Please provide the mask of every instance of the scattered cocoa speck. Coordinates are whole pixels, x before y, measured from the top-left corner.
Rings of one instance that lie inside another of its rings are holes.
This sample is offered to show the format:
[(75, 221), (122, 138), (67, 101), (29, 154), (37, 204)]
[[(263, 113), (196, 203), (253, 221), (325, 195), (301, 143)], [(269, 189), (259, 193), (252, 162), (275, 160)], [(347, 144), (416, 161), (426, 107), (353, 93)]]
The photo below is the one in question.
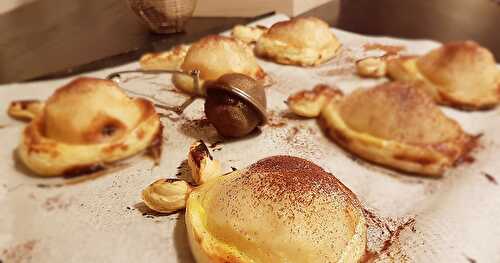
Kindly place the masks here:
[(232, 166), (231, 167), (232, 171), (234, 171), (238, 170), (238, 169)]
[(59, 210), (60, 209), (65, 210), (69, 208), (72, 204), (74, 200), (73, 198), (65, 199), (62, 198), (62, 194), (60, 194), (55, 196), (47, 198), (43, 204), (42, 205), (43, 208), (47, 211)]
[(398, 241), (401, 232), (405, 229), (410, 226), (413, 228), (415, 223), (415, 219), (414, 218), (410, 218), (408, 221), (400, 225), (394, 230), (389, 230), (390, 232), (390, 238), (385, 241), (383, 246), (381, 250), (381, 252), (387, 251), (393, 244), (397, 239)]
[(416, 233), (415, 218), (411, 217), (406, 219), (400, 218), (381, 217), (374, 212), (363, 208), (367, 224), (367, 232), (368, 244), (364, 258), (359, 262), (374, 262), (381, 259), (388, 258), (395, 260), (395, 259), (405, 262), (404, 260), (407, 256), (401, 248), (399, 242), (400, 234), (406, 229), (412, 233)]
[(199, 119), (186, 120), (184, 121), (178, 126), (178, 130), (182, 133), (192, 138), (201, 139), (205, 141), (216, 141), (221, 139), (221, 137), (218, 133), (214, 126), (209, 122), (207, 118), (203, 118)]
[(222, 150), (222, 148), (217, 148), (215, 149), (211, 150), (214, 152)]
[(495, 177), (490, 174), (485, 172), (481, 172), (482, 176), (483, 174), (489, 182), (495, 185), (498, 185), (498, 183)]
[(131, 210), (131, 209), (128, 205), (126, 208), (127, 210)]
[(480, 139), (483, 135), (483, 133), (480, 133), (475, 135), (471, 136), (467, 143), (465, 144), (463, 154), (455, 161), (454, 166), (458, 166), (458, 165), (466, 163), (467, 164), (474, 163), (475, 159), (471, 154), (477, 149), (481, 147), (482, 147), (480, 143)]
[(5, 260), (5, 262), (32, 262), (32, 253), (38, 242), (38, 241), (34, 240), (30, 240), (30, 241), (25, 242), (3, 250), (0, 255), (1, 255), (2, 259), (0, 263), (3, 262), (2, 260)]
[(182, 180), (183, 180), (189, 183), (194, 183), (191, 174), (191, 170), (188, 164), (188, 162), (189, 161), (185, 160), (181, 162), (181, 163), (177, 168), (176, 178)]
[(468, 262), (472, 263), (476, 263), (477, 261), (476, 260), (465, 255), (464, 255)]
[(206, 127), (211, 126), (211, 124), (207, 118), (202, 118), (200, 119), (186, 120), (185, 124), (191, 126), (189, 127), (198, 128), (202, 128)]
[(289, 136), (286, 139), (286, 140), (288, 143), (292, 143), (295, 138), (295, 137), (299, 132), (299, 128), (295, 126), (290, 130)]
[(41, 188), (58, 188), (63, 186), (63, 184), (37, 184), (36, 187)]

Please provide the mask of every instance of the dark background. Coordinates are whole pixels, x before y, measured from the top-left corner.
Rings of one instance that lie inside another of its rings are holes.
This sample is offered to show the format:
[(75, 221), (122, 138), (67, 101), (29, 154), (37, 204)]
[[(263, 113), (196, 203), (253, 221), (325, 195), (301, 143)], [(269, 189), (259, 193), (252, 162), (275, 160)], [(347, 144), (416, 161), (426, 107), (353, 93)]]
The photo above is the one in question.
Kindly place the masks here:
[[(166, 35), (156, 35), (149, 32), (129, 9), (125, 0), (39, 0), (0, 16), (0, 83), (4, 83), (60, 76), (88, 71), (121, 64), (138, 59), (145, 52), (165, 50), (180, 43), (193, 41), (205, 35), (230, 29), (233, 25), (247, 23), (259, 18), (194, 18), (188, 22), (186, 33)], [(491, 0), (334, 0), (329, 3), (303, 14), (317, 16), (327, 21), (333, 26), (350, 31), (370, 35), (384, 35), (411, 38), (425, 38), (443, 41), (471, 39), (490, 49), (499, 61), (500, 55), (500, 2)]]

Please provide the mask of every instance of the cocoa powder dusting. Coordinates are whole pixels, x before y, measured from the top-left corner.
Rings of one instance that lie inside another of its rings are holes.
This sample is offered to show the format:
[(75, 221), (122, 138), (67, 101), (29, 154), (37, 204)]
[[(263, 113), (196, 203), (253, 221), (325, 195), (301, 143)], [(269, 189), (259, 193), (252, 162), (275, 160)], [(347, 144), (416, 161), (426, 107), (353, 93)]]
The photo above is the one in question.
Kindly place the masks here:
[(68, 198), (66, 199), (62, 198), (62, 195), (55, 195), (57, 196), (50, 197), (46, 199), (42, 206), (46, 211), (61, 210), (67, 210), (72, 204), (74, 200), (74, 198)]
[(482, 175), (485, 176), (486, 179), (491, 183), (495, 185), (498, 185), (498, 183), (495, 177), (490, 174), (485, 172), (481, 172)]
[(407, 257), (400, 246), (400, 236), (403, 231), (407, 230), (416, 233), (416, 228), (415, 226), (416, 220), (412, 217), (404, 219), (395, 219), (382, 217), (370, 210), (364, 209), (365, 217), (367, 221), (368, 239), (368, 246), (364, 256), (360, 262), (373, 262), (379, 259), (388, 257), (394, 260), (401, 260)]
[(470, 136), (464, 144), (463, 149), (463, 151), (459, 158), (455, 161), (454, 166), (457, 166), (464, 163), (472, 163), (476, 160), (475, 159), (472, 155), (473, 151), (480, 146), (479, 140), (484, 135), (481, 133), (479, 134)]
[(197, 139), (203, 139), (204, 141), (211, 142), (221, 140), (221, 136), (220, 136), (215, 128), (209, 121), (207, 118), (203, 118), (199, 119), (185, 119), (180, 125), (178, 129), (182, 133), (189, 137)]
[(39, 242), (35, 240), (31, 240), (24, 243), (19, 244), (9, 248), (3, 250), (2, 249), (0, 262), (6, 262), (4, 263), (13, 262), (32, 262), (32, 257), (33, 251)]
[[(337, 195), (341, 190), (346, 189), (335, 177), (329, 174), (320, 167), (311, 162), (301, 158), (289, 156), (275, 156), (263, 159), (253, 164), (247, 168), (243, 176), (237, 179), (243, 185), (249, 185), (253, 190), (257, 199), (273, 200), (277, 202), (287, 196), (298, 206), (308, 206), (317, 197), (315, 193), (320, 193), (323, 195)], [(252, 177), (259, 174), (258, 180)]]
[(317, 141), (314, 137), (317, 132), (314, 128), (307, 124), (301, 124), (292, 126), (288, 125), (280, 129), (274, 129), (272, 138), (276, 143), (287, 146), (292, 152), (297, 154), (300, 156), (308, 156), (322, 154)]
[(477, 261), (474, 259), (464, 255), (468, 262), (472, 263), (476, 263)]

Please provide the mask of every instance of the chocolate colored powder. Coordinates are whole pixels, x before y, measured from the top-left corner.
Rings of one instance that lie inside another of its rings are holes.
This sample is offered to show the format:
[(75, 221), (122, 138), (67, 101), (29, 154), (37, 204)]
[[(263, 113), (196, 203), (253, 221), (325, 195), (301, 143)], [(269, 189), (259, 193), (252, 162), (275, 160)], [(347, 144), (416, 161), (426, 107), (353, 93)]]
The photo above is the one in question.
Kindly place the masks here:
[(485, 172), (481, 172), (482, 174), (483, 175), (484, 175), (489, 182), (495, 185), (498, 185), (498, 183), (495, 177), (491, 175), (490, 174)]

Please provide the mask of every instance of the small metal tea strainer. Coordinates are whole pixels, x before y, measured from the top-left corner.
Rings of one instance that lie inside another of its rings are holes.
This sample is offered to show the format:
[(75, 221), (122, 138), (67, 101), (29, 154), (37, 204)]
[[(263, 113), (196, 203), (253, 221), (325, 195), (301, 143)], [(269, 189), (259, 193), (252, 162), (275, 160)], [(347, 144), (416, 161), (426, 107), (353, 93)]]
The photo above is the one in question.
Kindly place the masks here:
[[(183, 74), (189, 76), (193, 79), (194, 88), (197, 94), (206, 94), (205, 111), (207, 118), (213, 125), (221, 135), (228, 137), (241, 137), (246, 135), (253, 131), (257, 126), (263, 125), (267, 122), (266, 101), (266, 96), (263, 88), (257, 81), (250, 77), (243, 74), (235, 73), (231, 73), (223, 75), (214, 81), (206, 81), (204, 85), (200, 86), (200, 70), (193, 70), (186, 72), (175, 70), (138, 70), (129, 70), (112, 73), (106, 77), (118, 83), (121, 81), (121, 75), (128, 73), (159, 74), (167, 73), (174, 74)], [(162, 105), (162, 107), (180, 113), (191, 104), (194, 99), (190, 99), (178, 107), (169, 108)]]

